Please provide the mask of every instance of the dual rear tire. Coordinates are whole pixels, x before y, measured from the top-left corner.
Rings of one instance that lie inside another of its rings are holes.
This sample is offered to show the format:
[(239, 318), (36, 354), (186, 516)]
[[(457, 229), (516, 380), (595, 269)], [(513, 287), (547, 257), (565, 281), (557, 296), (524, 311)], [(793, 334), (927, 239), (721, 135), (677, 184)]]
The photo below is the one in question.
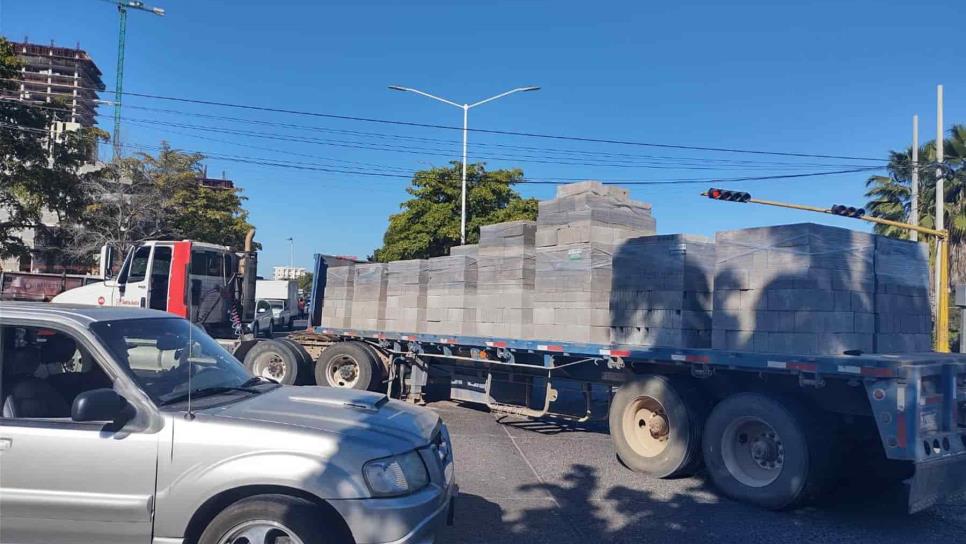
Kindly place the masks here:
[(832, 443), (827, 438), (827, 426), (795, 399), (759, 393), (737, 393), (726, 398), (710, 409), (708, 399), (687, 380), (647, 374), (625, 384), (615, 393), (610, 410), (610, 426), (612, 438), (620, 461), (633, 470), (663, 479), (692, 475), (703, 466), (712, 482), (724, 495), (737, 500), (776, 510), (796, 507), (813, 499), (820, 493), (830, 471)]
[(333, 387), (375, 391), (382, 386), (383, 366), (374, 348), (365, 343), (349, 341), (333, 344), (323, 350), (315, 364), (315, 373), (316, 383)]

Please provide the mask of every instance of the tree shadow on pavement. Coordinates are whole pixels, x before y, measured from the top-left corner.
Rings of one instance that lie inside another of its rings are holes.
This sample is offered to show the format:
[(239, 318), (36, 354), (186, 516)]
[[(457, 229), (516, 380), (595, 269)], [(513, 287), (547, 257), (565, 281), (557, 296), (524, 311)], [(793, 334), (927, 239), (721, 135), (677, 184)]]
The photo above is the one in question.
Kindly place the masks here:
[(759, 542), (882, 542), (938, 541), (961, 542), (966, 531), (966, 499), (914, 515), (898, 515), (875, 497), (855, 495), (850, 498), (833, 498), (817, 506), (786, 512), (772, 512), (737, 503), (718, 496), (702, 479), (692, 478), (671, 482), (655, 481), (653, 489), (638, 489), (619, 484), (602, 490), (597, 468), (576, 463), (556, 482), (544, 482), (520, 485), (518, 497), (489, 499), (475, 495), (463, 495), (458, 499), (456, 525), (443, 531), (439, 542), (482, 543), (547, 543), (560, 544), (602, 542), (626, 543)]

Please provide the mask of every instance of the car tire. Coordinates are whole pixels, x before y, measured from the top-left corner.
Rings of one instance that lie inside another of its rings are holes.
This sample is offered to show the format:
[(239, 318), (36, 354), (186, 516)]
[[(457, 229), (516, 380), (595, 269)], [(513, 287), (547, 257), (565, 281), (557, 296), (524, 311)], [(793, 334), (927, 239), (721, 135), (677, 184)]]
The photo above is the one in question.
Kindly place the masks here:
[(712, 481), (722, 493), (736, 500), (775, 510), (794, 508), (812, 500), (820, 494), (831, 474), (833, 443), (829, 432), (831, 426), (824, 423), (795, 399), (756, 393), (739, 393), (726, 398), (713, 409), (707, 421), (703, 441), (705, 465)]
[(254, 375), (272, 379), (284, 385), (294, 385), (298, 379), (299, 367), (298, 355), (294, 350), (280, 342), (273, 340), (262, 340), (254, 345), (244, 357), (244, 366)]
[(276, 340), (290, 347), (296, 353), (299, 363), (299, 376), (298, 385), (315, 385), (314, 378), (314, 369), (315, 363), (310, 354), (306, 351), (302, 345), (290, 338), (283, 338)]
[(658, 375), (642, 375), (620, 387), (614, 396), (609, 413), (610, 432), (619, 460), (630, 469), (659, 478), (669, 478), (691, 475), (699, 468), (701, 459), (701, 435), (707, 408), (699, 392), (686, 382)]
[(274, 336), (274, 320), (270, 320), (269, 325), (266, 331), (265, 332), (265, 338), (272, 339)]
[(338, 531), (332, 530), (340, 524), (333, 523), (328, 513), (324, 511), (317, 505), (307, 500), (290, 496), (289, 495), (258, 495), (240, 500), (228, 506), (214, 517), (201, 534), (197, 544), (219, 544), (225, 542), (249, 542), (254, 540), (245, 537), (245, 530), (268, 529), (279, 536), (286, 535), (293, 537), (306, 544), (344, 544), (351, 540), (344, 530)]
[(249, 328), (253, 338), (258, 338), (260, 333), (259, 328), (257, 321), (251, 324)]
[(323, 350), (316, 362), (315, 368), (316, 384), (321, 385), (362, 390), (371, 390), (379, 384), (378, 378), (379, 374), (372, 352), (364, 345), (358, 342), (341, 342), (329, 346)]

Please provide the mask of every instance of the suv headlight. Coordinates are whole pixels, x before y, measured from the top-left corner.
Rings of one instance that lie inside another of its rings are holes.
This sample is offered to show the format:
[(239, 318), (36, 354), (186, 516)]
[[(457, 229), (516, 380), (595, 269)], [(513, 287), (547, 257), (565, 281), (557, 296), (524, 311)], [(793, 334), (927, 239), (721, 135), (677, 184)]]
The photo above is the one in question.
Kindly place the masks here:
[(429, 481), (428, 473), (421, 457), (417, 451), (412, 451), (404, 454), (373, 460), (366, 463), (363, 468), (364, 477), (369, 488), (374, 496), (386, 497), (406, 495), (414, 492), (428, 485)]

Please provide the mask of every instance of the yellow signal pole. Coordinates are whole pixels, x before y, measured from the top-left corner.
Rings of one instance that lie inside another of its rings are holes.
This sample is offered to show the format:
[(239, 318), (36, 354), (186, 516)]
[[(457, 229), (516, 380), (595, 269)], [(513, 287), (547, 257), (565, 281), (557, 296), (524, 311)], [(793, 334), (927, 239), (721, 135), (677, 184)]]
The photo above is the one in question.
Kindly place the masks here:
[[(949, 304), (948, 271), (949, 255), (948, 230), (938, 230), (920, 226), (876, 217), (856, 216), (848, 216), (833, 213), (831, 209), (781, 202), (749, 198), (743, 202), (834, 215), (841, 217), (849, 217), (873, 223), (888, 225), (913, 231), (935, 237), (937, 244), (937, 265), (939, 269), (941, 287), (937, 293), (937, 304), (935, 322), (935, 352), (949, 352)], [(710, 196), (706, 191), (702, 196)]]

